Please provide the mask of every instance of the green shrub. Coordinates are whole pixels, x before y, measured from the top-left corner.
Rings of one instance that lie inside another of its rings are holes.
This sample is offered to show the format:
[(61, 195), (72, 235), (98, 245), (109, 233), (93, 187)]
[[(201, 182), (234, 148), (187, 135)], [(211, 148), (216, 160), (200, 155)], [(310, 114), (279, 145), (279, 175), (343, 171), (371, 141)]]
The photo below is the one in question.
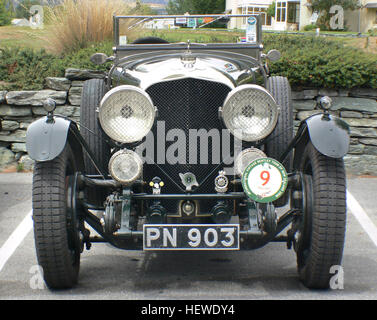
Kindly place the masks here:
[[(353, 48), (345, 47), (342, 42), (311, 36), (296, 36), (281, 34), (270, 34), (264, 36), (264, 41), (265, 52), (271, 49), (277, 49), (281, 51), (283, 57), (278, 61), (270, 64), (271, 75), (278, 75), (287, 76), (292, 86), (339, 88), (368, 87), (377, 88), (377, 73), (375, 72), (377, 63), (377, 56)], [(62, 77), (67, 67), (100, 70), (107, 70), (110, 63), (100, 66), (92, 64), (89, 59), (94, 52), (103, 52), (108, 55), (112, 55), (112, 41), (105, 42), (92, 44), (85, 48), (72, 53), (57, 55), (50, 54), (43, 50), (35, 51), (28, 49), (20, 49), (8, 48), (0, 49), (0, 81), (6, 84), (0, 85), (0, 89), (15, 90), (38, 90), (44, 88), (44, 78), (49, 77)], [(189, 35), (187, 31), (172, 32), (164, 31), (148, 31), (156, 36), (162, 36), (172, 42), (181, 42), (191, 38), (193, 42), (215, 42), (232, 40), (238, 34), (229, 32), (225, 35), (221, 31), (196, 33), (191, 30)]]
[(12, 15), (11, 11), (7, 8), (9, 6), (9, 2), (5, 0), (0, 0), (0, 26), (3, 26), (8, 25), (11, 23)]
[(371, 36), (376, 37), (377, 35), (377, 28), (372, 28), (374, 29), (369, 29), (368, 31), (368, 35)]
[(44, 88), (44, 82), (46, 77), (64, 77), (65, 69), (70, 67), (75, 68), (98, 70), (106, 70), (108, 65), (94, 65), (90, 60), (91, 55), (96, 52), (103, 52), (109, 55), (112, 53), (112, 42), (105, 42), (101, 44), (90, 45), (88, 48), (82, 49), (74, 53), (63, 55), (55, 55), (48, 53), (44, 50), (34, 51), (32, 49), (6, 48), (0, 49), (0, 81), (4, 81), (6, 84), (0, 85), (0, 89), (13, 90), (39, 90)]
[(308, 24), (310, 25), (305, 25), (304, 27), (304, 31), (312, 31), (318, 28), (318, 26), (314, 24)]
[(377, 88), (377, 75), (376, 71), (377, 59), (376, 55), (366, 53), (360, 50), (343, 46), (342, 42), (337, 42), (315, 37), (301, 37), (285, 35), (270, 35), (265, 37), (264, 44), (267, 51), (273, 48), (280, 50), (282, 54), (282, 59), (270, 65), (271, 74), (287, 76), (292, 86), (306, 86), (315, 87), (338, 88), (369, 87)]

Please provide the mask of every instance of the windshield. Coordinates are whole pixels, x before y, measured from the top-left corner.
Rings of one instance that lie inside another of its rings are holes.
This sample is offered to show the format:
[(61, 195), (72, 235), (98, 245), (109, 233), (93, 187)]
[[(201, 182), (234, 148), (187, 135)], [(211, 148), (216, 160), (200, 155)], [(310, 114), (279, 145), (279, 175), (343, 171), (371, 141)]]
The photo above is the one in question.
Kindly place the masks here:
[(114, 16), (114, 42), (116, 46), (125, 46), (133, 43), (137, 38), (144, 37), (151, 37), (163, 39), (166, 43), (186, 43), (189, 41), (194, 44), (199, 43), (247, 44), (261, 44), (261, 17), (257, 15), (224, 15), (195, 15), (173, 16)]

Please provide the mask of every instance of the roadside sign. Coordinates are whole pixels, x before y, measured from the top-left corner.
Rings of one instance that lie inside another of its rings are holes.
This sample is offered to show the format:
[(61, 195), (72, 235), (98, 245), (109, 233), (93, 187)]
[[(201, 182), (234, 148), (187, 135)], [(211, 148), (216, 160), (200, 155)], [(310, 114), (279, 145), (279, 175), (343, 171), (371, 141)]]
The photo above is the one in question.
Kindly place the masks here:
[(197, 20), (194, 18), (189, 18), (187, 24), (188, 27), (191, 28), (196, 28), (197, 24)]

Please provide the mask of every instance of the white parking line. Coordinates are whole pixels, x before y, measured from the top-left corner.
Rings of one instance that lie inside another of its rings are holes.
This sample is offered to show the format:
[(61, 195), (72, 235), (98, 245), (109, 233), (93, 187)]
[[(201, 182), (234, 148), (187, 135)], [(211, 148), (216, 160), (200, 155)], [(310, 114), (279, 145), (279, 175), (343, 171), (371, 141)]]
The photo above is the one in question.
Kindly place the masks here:
[(30, 211), (18, 226), (13, 232), (4, 244), (0, 249), (0, 273), (6, 263), (26, 236), (29, 233), (33, 226), (32, 215), (32, 211)]
[(368, 235), (375, 245), (377, 246), (377, 228), (375, 225), (361, 206), (351, 193), (347, 190), (347, 206), (358, 221), (364, 230)]
[[(6, 263), (33, 227), (32, 215), (32, 211), (30, 211), (18, 226), (0, 249), (0, 273)], [(347, 190), (347, 207), (352, 213), (365, 231), (376, 246), (377, 246), (377, 228), (369, 217), (365, 211), (351, 193)], [(144, 259), (139, 263), (144, 264)]]

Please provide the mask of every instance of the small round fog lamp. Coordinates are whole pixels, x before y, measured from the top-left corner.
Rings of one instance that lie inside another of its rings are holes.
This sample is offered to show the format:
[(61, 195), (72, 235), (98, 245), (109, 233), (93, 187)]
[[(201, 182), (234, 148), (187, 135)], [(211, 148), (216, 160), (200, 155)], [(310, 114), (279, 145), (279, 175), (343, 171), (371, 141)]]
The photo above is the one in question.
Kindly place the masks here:
[(141, 176), (142, 172), (143, 164), (142, 160), (138, 154), (130, 150), (125, 149), (117, 152), (112, 156), (109, 162), (109, 171), (112, 177), (117, 181), (124, 185), (128, 185), (133, 183)]
[(45, 110), (49, 113), (53, 112), (56, 108), (56, 104), (55, 100), (54, 100), (51, 98), (47, 98), (47, 99), (43, 101), (43, 106)]
[(252, 147), (250, 148), (245, 149), (241, 152), (240, 152), (236, 158), (234, 165), (235, 172), (238, 176), (242, 177), (243, 173), (250, 163), (257, 159), (267, 157), (265, 153), (257, 148)]

